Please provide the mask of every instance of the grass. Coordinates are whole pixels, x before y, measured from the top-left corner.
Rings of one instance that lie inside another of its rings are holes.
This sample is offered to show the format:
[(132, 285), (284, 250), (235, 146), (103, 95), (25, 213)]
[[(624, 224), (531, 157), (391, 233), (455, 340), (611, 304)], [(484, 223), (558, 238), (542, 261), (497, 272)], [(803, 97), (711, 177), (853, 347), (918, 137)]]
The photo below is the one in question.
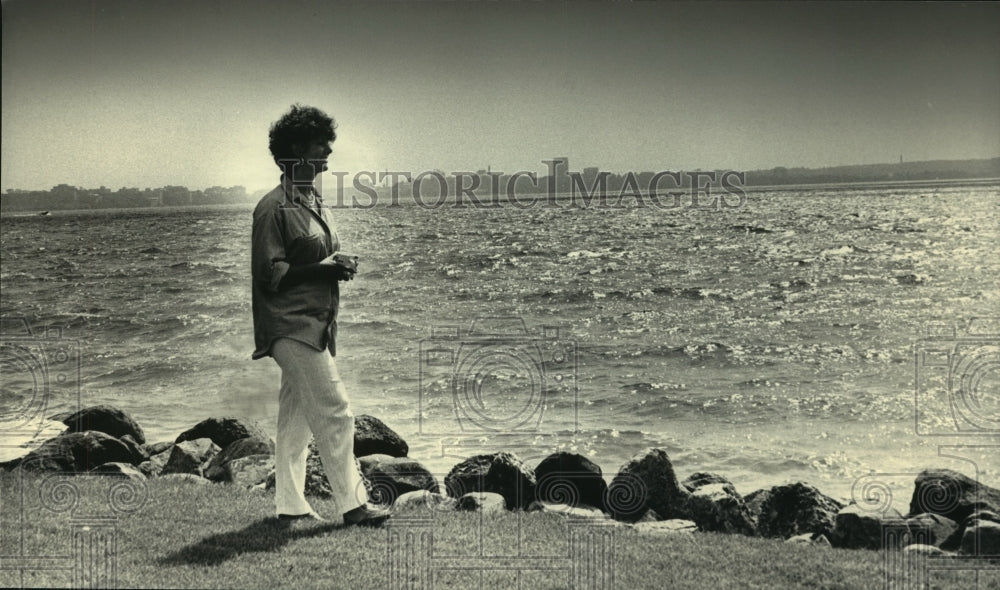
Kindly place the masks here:
[[(200, 485), (178, 481), (150, 480), (131, 498), (118, 479), (90, 477), (49, 478), (16, 472), (0, 474), (0, 524), (0, 587), (72, 587), (74, 518), (114, 514), (109, 507), (109, 491), (119, 505), (135, 510), (117, 516), (114, 570), (108, 570), (109, 584), (124, 588), (395, 588), (389, 582), (398, 571), (390, 567), (390, 535), (400, 528), (374, 529), (342, 528), (337, 522), (283, 524), (273, 517), (273, 496), (247, 492), (228, 485)], [(882, 553), (783, 544), (779, 541), (728, 535), (700, 533), (661, 537), (641, 535), (627, 527), (616, 527), (605, 537), (615, 556), (607, 569), (581, 570), (584, 581), (599, 573), (614, 578), (614, 589), (784, 588), (883, 588)], [(416, 511), (395, 518), (401, 528), (408, 516), (423, 517), (432, 531), (435, 576), (431, 587), (477, 590), (568, 588), (573, 569), (568, 519), (558, 514), (529, 513), (477, 514), (472, 513)], [(936, 577), (930, 588), (969, 587), (960, 577)], [(331, 501), (311, 500), (319, 513), (334, 517), (337, 509)], [(416, 546), (401, 544), (403, 554), (411, 559), (420, 554)], [(593, 559), (583, 559), (575, 567), (592, 567)], [(476, 571), (469, 566), (492, 565), (492, 570)], [(532, 571), (526, 564), (555, 568)]]

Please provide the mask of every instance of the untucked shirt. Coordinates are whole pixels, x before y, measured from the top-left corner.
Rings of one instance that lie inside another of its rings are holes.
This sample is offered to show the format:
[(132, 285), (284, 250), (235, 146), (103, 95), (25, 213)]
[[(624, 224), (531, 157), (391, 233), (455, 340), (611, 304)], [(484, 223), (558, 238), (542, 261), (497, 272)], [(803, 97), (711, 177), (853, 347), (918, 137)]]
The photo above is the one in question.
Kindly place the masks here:
[(326, 349), (334, 356), (339, 302), (339, 286), (337, 281), (307, 281), (279, 290), (279, 284), (290, 267), (319, 262), (339, 250), (339, 241), (333, 226), (333, 216), (329, 208), (323, 207), (320, 195), (313, 190), (314, 207), (310, 205), (288, 180), (283, 178), (281, 183), (258, 202), (253, 214), (252, 245), (252, 300), (255, 340), (254, 359), (270, 356), (272, 343), (278, 338), (287, 337), (308, 345), (320, 351)]

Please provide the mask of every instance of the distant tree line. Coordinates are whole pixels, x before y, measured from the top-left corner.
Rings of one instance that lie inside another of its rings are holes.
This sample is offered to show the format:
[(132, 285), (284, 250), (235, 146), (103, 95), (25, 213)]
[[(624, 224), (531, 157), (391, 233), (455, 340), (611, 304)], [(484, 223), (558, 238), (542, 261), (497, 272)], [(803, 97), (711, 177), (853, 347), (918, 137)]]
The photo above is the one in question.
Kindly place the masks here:
[(823, 184), (867, 182), (921, 181), (991, 178), (1000, 178), (1000, 158), (974, 160), (944, 160), (882, 164), (841, 166), (815, 169), (778, 167), (767, 170), (759, 170), (748, 172), (746, 178), (746, 186), (788, 185), (793, 184)]
[(87, 189), (64, 184), (60, 184), (47, 191), (32, 191), (9, 189), (0, 196), (0, 212), (82, 209), (131, 208), (170, 206), (189, 206), (249, 203), (246, 189), (242, 186), (225, 187), (215, 186), (200, 190), (192, 190), (182, 186), (170, 186), (143, 189), (123, 187), (115, 191), (103, 186), (95, 189)]
[[(408, 179), (392, 178), (397, 181), (390, 187), (382, 186), (378, 188), (379, 199), (394, 193), (408, 200), (418, 190), (423, 197), (432, 199), (443, 194), (455, 196), (467, 188), (474, 196), (513, 193), (520, 196), (541, 194), (552, 192), (563, 194), (572, 192), (583, 193), (626, 194), (646, 191), (652, 187), (663, 193), (677, 189), (689, 189), (694, 182), (700, 187), (710, 184), (717, 189), (722, 184), (750, 187), (796, 185), (832, 185), (850, 183), (869, 183), (913, 181), (962, 180), (1000, 178), (1000, 158), (974, 160), (945, 160), (831, 167), (818, 169), (777, 167), (771, 169), (747, 171), (725, 170), (679, 170), (655, 172), (632, 172), (618, 174), (601, 171), (596, 167), (583, 168), (583, 172), (568, 170), (565, 162), (551, 175), (521, 173), (515, 174), (491, 173), (487, 171), (446, 173), (440, 170), (426, 172)], [(382, 179), (369, 174), (368, 180), (373, 182)], [(355, 188), (362, 189), (356, 182)]]
[[(484, 170), (457, 176), (440, 171), (424, 174), (420, 189), (429, 196), (444, 192), (453, 195), (460, 191), (455, 182), (460, 180), (462, 188), (469, 189), (474, 183), (476, 195), (489, 195), (494, 183), (502, 193), (510, 189), (519, 195), (547, 193), (551, 188), (561, 194), (583, 187), (589, 192), (597, 184), (601, 190), (610, 193), (626, 192), (634, 188), (644, 192), (651, 183), (665, 191), (690, 187), (693, 177), (698, 176), (698, 183), (717, 182), (729, 171), (676, 170), (676, 179), (662, 176), (663, 172), (606, 173), (593, 166), (578, 172), (568, 170), (568, 158), (554, 176), (538, 174), (532, 179), (525, 175), (492, 174)], [(253, 204), (266, 190), (249, 195), (243, 186), (224, 187), (215, 186), (201, 190), (192, 190), (182, 186), (168, 186), (142, 189), (123, 187), (115, 191), (103, 186), (92, 190), (60, 183), (48, 191), (7, 190), (0, 197), (0, 212), (211, 205), (232, 204)], [(778, 167), (766, 170), (740, 171), (742, 181), (730, 176), (727, 181), (745, 186), (768, 186), (870, 182), (918, 181), (1000, 178), (1000, 158), (973, 160), (945, 160), (831, 167), (814, 169)], [(361, 189), (372, 195), (380, 179), (359, 173), (352, 188), (349, 178), (342, 190)], [(412, 196), (413, 184), (405, 181), (395, 183), (394, 191), (406, 197)], [(336, 198), (337, 190), (330, 184), (324, 190), (328, 202)], [(390, 187), (382, 186), (377, 192), (387, 193)]]

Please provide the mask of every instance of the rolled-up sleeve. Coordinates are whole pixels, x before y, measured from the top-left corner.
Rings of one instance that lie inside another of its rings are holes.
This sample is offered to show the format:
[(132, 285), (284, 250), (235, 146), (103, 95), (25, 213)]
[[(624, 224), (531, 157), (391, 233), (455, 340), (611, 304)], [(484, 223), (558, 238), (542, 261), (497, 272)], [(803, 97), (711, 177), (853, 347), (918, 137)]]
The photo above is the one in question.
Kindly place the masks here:
[(252, 231), (252, 271), (253, 281), (269, 291), (276, 292), (281, 281), (287, 272), (290, 266), (286, 260), (285, 241), (276, 207), (267, 207), (255, 212)]

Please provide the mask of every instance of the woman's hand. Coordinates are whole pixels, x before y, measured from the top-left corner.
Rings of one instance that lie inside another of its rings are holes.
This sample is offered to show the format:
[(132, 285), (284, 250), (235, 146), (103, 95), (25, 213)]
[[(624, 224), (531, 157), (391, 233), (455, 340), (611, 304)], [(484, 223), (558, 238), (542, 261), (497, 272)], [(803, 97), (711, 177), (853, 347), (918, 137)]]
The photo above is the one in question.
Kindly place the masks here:
[(347, 258), (333, 254), (320, 261), (319, 264), (325, 267), (335, 267), (330, 270), (335, 280), (342, 281), (352, 280), (356, 273), (357, 263), (355, 259)]

